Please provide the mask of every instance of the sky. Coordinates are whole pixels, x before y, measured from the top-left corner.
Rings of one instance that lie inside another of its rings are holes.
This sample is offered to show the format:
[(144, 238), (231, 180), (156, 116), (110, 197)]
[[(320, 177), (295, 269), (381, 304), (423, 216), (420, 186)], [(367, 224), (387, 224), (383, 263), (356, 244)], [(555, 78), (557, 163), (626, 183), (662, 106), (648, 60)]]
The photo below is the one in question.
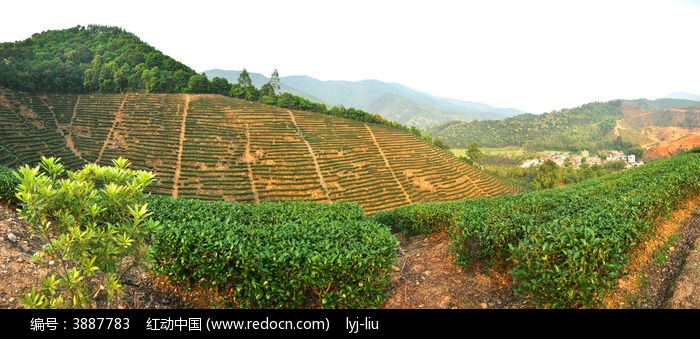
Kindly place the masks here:
[(674, 92), (687, 92), (700, 95), (700, 0), (578, 0), (556, 1), (534, 0), (432, 0), (426, 1), (360, 0), (172, 1), (90, 1), (74, 0), (52, 1), (23, 0), (3, 3), (0, 24), (0, 43), (23, 40), (38, 32), (92, 24), (119, 26), (166, 54), (201, 72), (211, 69), (242, 70), (270, 75), (275, 68), (281, 76), (306, 75), (322, 80), (342, 80), (355, 81), (371, 79), (400, 84), (437, 96), (484, 103), (497, 107), (510, 107), (533, 113), (542, 113), (592, 102), (616, 99), (659, 98)]

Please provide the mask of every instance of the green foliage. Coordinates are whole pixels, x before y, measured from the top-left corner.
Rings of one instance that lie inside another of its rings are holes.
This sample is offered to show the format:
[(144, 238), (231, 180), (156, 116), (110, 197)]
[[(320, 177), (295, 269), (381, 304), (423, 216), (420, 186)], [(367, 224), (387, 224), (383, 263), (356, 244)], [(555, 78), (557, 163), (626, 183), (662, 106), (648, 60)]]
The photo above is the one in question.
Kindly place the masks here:
[(142, 41), (134, 35), (116, 27), (90, 25), (86, 27), (78, 26), (69, 29), (45, 31), (34, 35), (26, 40), (12, 43), (0, 43), (0, 86), (28, 92), (46, 92), (79, 93), (92, 92), (111, 93), (129, 91), (138, 91), (162, 93), (183, 92), (190, 77), (196, 74), (193, 70), (158, 51)]
[[(224, 95), (228, 95), (230, 91), (231, 87), (231, 84), (224, 78), (218, 77), (214, 77), (211, 81), (208, 86), (209, 86), (208, 92), (210, 93)], [(206, 75), (205, 78), (206, 80)]]
[(546, 113), (541, 115), (523, 114), (513, 117), (500, 120), (477, 120), (466, 122), (452, 122), (430, 129), (429, 133), (435, 137), (439, 137), (447, 143), (457, 148), (464, 148), (471, 143), (477, 142), (483, 147), (494, 147), (519, 146), (531, 151), (554, 150), (567, 150), (577, 152), (584, 149), (593, 150), (619, 148), (614, 146), (615, 140), (612, 133), (616, 120), (623, 117), (620, 100), (602, 103), (596, 102), (583, 105), (579, 107)]
[(239, 85), (244, 88), (250, 86), (252, 86), (252, 82), (249, 75), (248, 71), (244, 68), (239, 75), (238, 79), (238, 85)]
[(208, 93), (210, 86), (208, 79), (205, 75), (201, 74), (199, 75), (195, 74), (189, 78), (186, 90), (187, 93)]
[(612, 160), (614, 161), (609, 161), (603, 164), (602, 168), (606, 170), (618, 171), (626, 168), (627, 164), (627, 162), (623, 160)]
[(534, 190), (534, 185), (532, 182), (535, 176), (537, 169), (536, 165), (524, 168), (511, 165), (504, 166), (506, 165), (482, 165), (483, 171), (494, 177), (517, 188), (519, 192), (526, 192)]
[(395, 223), (404, 229), (430, 230), (431, 217), (447, 209), (454, 215), (441, 217), (452, 237), (452, 247), (458, 264), (468, 266), (480, 260), (506, 271), (513, 277), (516, 293), (544, 307), (566, 308), (599, 306), (604, 294), (615, 287), (618, 278), (624, 273), (632, 250), (637, 243), (643, 240), (651, 226), (692, 196), (700, 192), (700, 154), (687, 152), (682, 154), (623, 171), (562, 188), (487, 199), (476, 199), (448, 203), (420, 204), (378, 214), (376, 219), (383, 223)]
[(308, 202), (290, 202), (250, 204), (237, 205), (220, 202), (209, 202), (158, 197), (149, 201), (161, 226), (155, 231), (153, 244), (156, 270), (173, 281), (211, 289), (224, 296), (228, 307), (245, 308), (358, 308), (377, 307), (385, 301), (389, 287), (389, 274), (395, 258), (396, 242), (388, 228), (367, 218), (356, 203), (319, 204)]
[(455, 210), (462, 203), (438, 202), (413, 204), (386, 211), (380, 211), (373, 216), (374, 220), (382, 224), (390, 226), (393, 232), (404, 232), (410, 236), (418, 234), (427, 234), (438, 233), (442, 231), (446, 231), (450, 225), (454, 225)]
[[(628, 100), (623, 100), (624, 104), (628, 105), (649, 111), (653, 111), (664, 110), (673, 108), (686, 107), (700, 107), (700, 103), (697, 101), (681, 99), (663, 98), (653, 100), (644, 99)], [(661, 125), (662, 124), (654, 123), (657, 125)]]
[(122, 158), (113, 160), (113, 166), (86, 165), (79, 171), (66, 171), (59, 159), (42, 157), (40, 165), (33, 168), (26, 165), (19, 168), (15, 174), (20, 181), (17, 196), (21, 203), (20, 218), (26, 220), (34, 233), (38, 233), (46, 243), (42, 250), (35, 254), (34, 261), (49, 271), (41, 287), (33, 290), (20, 302), (27, 308), (79, 308), (112, 307), (116, 297), (122, 293), (122, 277), (131, 268), (141, 264), (147, 258), (148, 238), (156, 223), (149, 218), (151, 214), (143, 201), (143, 189), (154, 180), (154, 175), (149, 172), (128, 169), (130, 163)]
[(471, 142), (467, 147), (465, 151), (464, 157), (460, 157), (460, 159), (470, 164), (473, 164), (479, 161), (484, 155), (484, 154), (479, 148), (479, 144), (476, 142)]
[(451, 147), (440, 139), (439, 138), (435, 138), (434, 140), (433, 138), (433, 144), (437, 147), (444, 150), (448, 151), (452, 148)]
[(15, 177), (11, 168), (4, 166), (0, 166), (0, 200), (9, 203), (13, 203), (13, 204), (18, 202), (16, 195), (16, 189), (20, 181)]
[(664, 245), (660, 246), (659, 248), (654, 251), (654, 263), (659, 266), (663, 266), (668, 260), (668, 256), (670, 249), (678, 240), (678, 236), (670, 236)]
[[(497, 156), (486, 156), (482, 162), (489, 165), (481, 165), (485, 172), (501, 180), (517, 187), (522, 192), (530, 191), (543, 188), (533, 182), (541, 166), (531, 166), (523, 168), (518, 166), (519, 162), (515, 162), (509, 158)], [(601, 165), (595, 164), (591, 165), (583, 164), (578, 167), (572, 166), (568, 166), (560, 169), (561, 178), (560, 182), (568, 185), (599, 177), (626, 169), (626, 162), (622, 161), (611, 161)]]
[(271, 87), (274, 92), (271, 94), (275, 94), (275, 93), (280, 91), (281, 89), (280, 82), (279, 73), (277, 69), (275, 69), (272, 73), (269, 81), (267, 84)]
[(533, 183), (538, 189), (553, 188), (557, 186), (557, 185), (561, 183), (563, 178), (562, 173), (562, 168), (552, 160), (546, 160), (543, 164), (539, 165), (537, 171), (533, 179)]

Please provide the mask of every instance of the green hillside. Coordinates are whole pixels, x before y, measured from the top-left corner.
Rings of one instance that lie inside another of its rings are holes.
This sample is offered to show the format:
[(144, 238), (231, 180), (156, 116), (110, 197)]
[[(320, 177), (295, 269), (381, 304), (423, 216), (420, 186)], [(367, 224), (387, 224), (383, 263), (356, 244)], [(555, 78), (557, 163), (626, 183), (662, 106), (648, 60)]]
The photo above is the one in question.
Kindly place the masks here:
[(22, 41), (0, 43), (0, 87), (30, 92), (90, 93), (94, 92), (109, 93), (136, 91), (160, 93), (181, 92), (187, 88), (190, 77), (196, 75), (194, 70), (169, 57), (142, 41), (136, 36), (117, 27), (91, 25), (87, 27), (77, 26), (69, 29), (44, 31)]
[(622, 100), (623, 104), (645, 110), (650, 111), (655, 111), (668, 109), (673, 108), (695, 108), (700, 107), (700, 101), (696, 101), (684, 99), (666, 98), (660, 98), (662, 99), (650, 100), (646, 99), (626, 100)]
[(616, 121), (624, 116), (621, 107), (621, 100), (606, 102), (596, 102), (569, 109), (564, 109), (540, 115), (524, 114), (501, 120), (476, 121), (464, 122), (453, 122), (429, 130), (430, 134), (441, 139), (454, 148), (463, 148), (474, 142), (484, 147), (494, 147), (519, 146), (534, 151), (553, 149), (576, 151), (586, 149), (614, 148), (616, 140), (613, 131)]

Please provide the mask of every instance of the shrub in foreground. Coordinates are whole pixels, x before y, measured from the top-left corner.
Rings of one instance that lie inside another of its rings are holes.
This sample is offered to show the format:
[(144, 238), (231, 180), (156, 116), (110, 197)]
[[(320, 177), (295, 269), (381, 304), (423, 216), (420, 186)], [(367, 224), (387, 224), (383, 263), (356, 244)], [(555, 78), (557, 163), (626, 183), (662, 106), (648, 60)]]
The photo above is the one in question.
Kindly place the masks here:
[(150, 218), (146, 203), (142, 203), (143, 189), (155, 179), (151, 172), (131, 170), (127, 160), (120, 158), (113, 161), (113, 166), (86, 165), (79, 171), (66, 171), (59, 159), (42, 157), (40, 165), (32, 168), (26, 165), (19, 168), (15, 174), (20, 181), (17, 196), (21, 204), (20, 217), (26, 221), (34, 233), (38, 233), (47, 244), (32, 259), (48, 271), (40, 288), (31, 290), (20, 302), (27, 308), (89, 308), (114, 307), (115, 298), (122, 293), (122, 278), (128, 270), (141, 264), (147, 256), (147, 238), (155, 224)]
[(388, 228), (373, 221), (365, 216), (360, 206), (354, 203), (321, 204), (306, 202), (265, 202), (257, 204), (239, 204), (159, 197), (152, 197), (151, 202), (160, 225), (155, 234), (153, 243), (156, 271), (169, 277), (171, 281), (185, 284), (190, 287), (198, 286), (216, 291), (225, 298), (226, 306), (236, 308), (370, 308), (382, 305), (389, 291), (389, 274), (395, 258), (396, 241)]

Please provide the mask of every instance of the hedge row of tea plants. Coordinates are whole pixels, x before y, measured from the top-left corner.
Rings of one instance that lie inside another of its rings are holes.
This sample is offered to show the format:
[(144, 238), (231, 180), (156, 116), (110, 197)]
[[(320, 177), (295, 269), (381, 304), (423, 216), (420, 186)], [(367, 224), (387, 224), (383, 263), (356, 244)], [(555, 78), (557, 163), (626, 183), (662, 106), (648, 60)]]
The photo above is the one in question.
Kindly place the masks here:
[(450, 232), (453, 250), (458, 264), (467, 266), (476, 261), (482, 261), (509, 272), (513, 278), (516, 293), (544, 307), (598, 307), (605, 293), (614, 288), (617, 280), (625, 272), (632, 249), (648, 235), (650, 227), (692, 196), (700, 193), (700, 152), (695, 149), (682, 154), (621, 172), (562, 188), (487, 199), (477, 199), (446, 203), (420, 204), (376, 214), (375, 219), (387, 225), (395, 225), (396, 230), (430, 232), (445, 229)]
[(169, 277), (172, 282), (181, 283), (190, 288), (198, 286), (215, 291), (225, 297), (225, 307), (246, 308), (370, 308), (380, 306), (385, 300), (389, 291), (391, 265), (395, 262), (396, 240), (388, 228), (368, 218), (360, 206), (354, 203), (321, 204), (308, 202), (265, 202), (258, 204), (235, 204), (187, 199), (172, 199), (164, 197), (152, 197), (149, 202), (154, 218), (161, 223), (153, 238), (153, 251), (156, 271)]
[(18, 203), (17, 199), (15, 195), (17, 186), (19, 184), (19, 180), (15, 177), (13, 173), (13, 169), (5, 166), (0, 166), (0, 201), (10, 203)]

